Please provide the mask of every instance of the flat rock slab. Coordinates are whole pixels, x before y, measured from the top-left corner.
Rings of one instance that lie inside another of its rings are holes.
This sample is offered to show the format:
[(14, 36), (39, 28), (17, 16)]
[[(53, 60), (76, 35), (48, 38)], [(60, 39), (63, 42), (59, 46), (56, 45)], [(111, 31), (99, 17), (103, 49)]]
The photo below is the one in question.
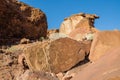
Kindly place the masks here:
[(103, 31), (96, 33), (96, 35), (95, 35), (92, 43), (90, 52), (89, 59), (93, 62), (97, 60), (102, 56), (108, 51), (111, 49), (120, 45), (120, 31)]
[(105, 55), (98, 60), (96, 62), (92, 63), (85, 68), (81, 71), (79, 71), (77, 75), (70, 80), (80, 80), (78, 79), (83, 80), (120, 80), (120, 47), (116, 48), (115, 48), (106, 53)]

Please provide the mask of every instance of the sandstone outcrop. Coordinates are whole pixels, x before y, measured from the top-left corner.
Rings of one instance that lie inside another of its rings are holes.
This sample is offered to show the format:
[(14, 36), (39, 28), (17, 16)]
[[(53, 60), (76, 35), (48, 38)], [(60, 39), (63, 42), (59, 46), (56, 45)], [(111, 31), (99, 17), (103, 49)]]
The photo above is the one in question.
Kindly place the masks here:
[(33, 39), (37, 39), (42, 36), (42, 37), (46, 37), (47, 35), (47, 22), (45, 14), (40, 10), (38, 9), (33, 8), (21, 2), (16, 1), (12, 0), (0, 0), (0, 17), (1, 15), (0, 20), (0, 44), (3, 44), (9, 41), (14, 42), (13, 38), (14, 39), (19, 39), (24, 38)]
[(113, 49), (112, 49), (108, 51), (105, 55), (98, 60), (96, 62), (92, 63), (85, 68), (81, 71), (79, 71), (79, 73), (72, 79), (70, 80), (79, 80), (77, 79), (86, 80), (120, 80), (120, 61), (119, 63), (120, 59), (119, 56), (120, 58), (120, 47), (118, 47)]
[(111, 49), (120, 45), (120, 31), (103, 31), (96, 33), (96, 34), (94, 38), (92, 43), (90, 52), (89, 59), (93, 62), (97, 60), (108, 51)]
[(94, 32), (93, 33), (98, 31), (98, 30), (94, 28), (94, 20), (98, 18), (99, 18), (99, 17), (93, 14), (89, 14), (79, 13), (81, 14), (76, 14), (69, 17), (65, 19), (64, 20), (61, 25), (60, 28), (60, 33), (63, 33), (69, 35), (71, 38), (76, 39), (75, 37), (77, 36), (82, 37), (80, 36), (90, 32)]
[(36, 71), (44, 71), (57, 73), (59, 72), (63, 72), (68, 70), (74, 66), (81, 61), (85, 59), (85, 57), (89, 51), (87, 51), (91, 49), (90, 48), (85, 46), (89, 43), (80, 43), (76, 41), (69, 38), (60, 38), (62, 39), (58, 39), (52, 42), (47, 41), (40, 43), (36, 43), (38, 44), (29, 47), (24, 51), (25, 55), (25, 58), (28, 65), (31, 70)]

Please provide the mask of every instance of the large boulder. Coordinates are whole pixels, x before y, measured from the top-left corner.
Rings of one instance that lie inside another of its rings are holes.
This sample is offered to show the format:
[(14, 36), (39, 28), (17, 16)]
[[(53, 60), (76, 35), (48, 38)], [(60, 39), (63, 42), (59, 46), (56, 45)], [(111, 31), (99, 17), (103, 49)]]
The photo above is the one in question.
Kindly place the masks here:
[(60, 28), (60, 33), (63, 33), (68, 35), (72, 38), (76, 40), (75, 36), (76, 37), (77, 36), (82, 37), (80, 36), (89, 32), (94, 32), (92, 33), (97, 32), (97, 29), (94, 28), (94, 21), (96, 18), (100, 18), (99, 17), (93, 14), (89, 14), (79, 13), (81, 14), (76, 14), (69, 17), (65, 19), (64, 20), (61, 25)]
[(120, 47), (116, 48), (115, 48), (109, 51), (102, 57), (98, 60), (96, 62), (92, 63), (85, 68), (81, 71), (79, 71), (77, 75), (72, 78), (71, 80), (80, 80), (78, 79), (83, 80), (120, 80), (120, 61), (119, 63), (120, 59), (119, 56), (120, 58)]
[(90, 50), (90, 47), (86, 47), (87, 45), (87, 43), (80, 43), (76, 41), (69, 38), (62, 38), (58, 39), (54, 41), (50, 42), (51, 41), (45, 41), (45, 42), (43, 41), (42, 43), (38, 43), (29, 47), (24, 51), (25, 55), (25, 58), (27, 63), (29, 67), (32, 71), (44, 71), (57, 73), (59, 72), (63, 72), (68, 70), (74, 66), (81, 61), (85, 59), (85, 57), (89, 51), (87, 50)]
[(103, 31), (96, 33), (96, 34), (94, 38), (92, 43), (90, 52), (89, 59), (93, 62), (97, 60), (108, 51), (111, 49), (120, 45), (120, 31)]
[(14, 42), (14, 40), (13, 39), (27, 38), (30, 39), (37, 39), (41, 37), (42, 35), (42, 37), (46, 37), (47, 33), (47, 22), (45, 14), (40, 10), (38, 9), (33, 8), (21, 2), (20, 2), (13, 0), (0, 0), (0, 17), (1, 15), (0, 20), (0, 44), (3, 44), (5, 41), (5, 43), (9, 41), (13, 40), (12, 42)]

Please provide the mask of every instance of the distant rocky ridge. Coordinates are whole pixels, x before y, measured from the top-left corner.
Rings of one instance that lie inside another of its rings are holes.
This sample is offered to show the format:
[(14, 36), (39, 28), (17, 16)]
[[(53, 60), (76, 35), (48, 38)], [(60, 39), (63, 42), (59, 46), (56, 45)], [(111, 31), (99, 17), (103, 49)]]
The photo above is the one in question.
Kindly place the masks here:
[(47, 35), (47, 20), (46, 16), (41, 10), (37, 9), (36, 9), (25, 4), (21, 2), (19, 2), (15, 0), (0, 0), (0, 28), (1, 29), (0, 32), (0, 42), (3, 42), (1, 43), (0, 44), (4, 44), (5, 43), (10, 42), (11, 39), (14, 43), (15, 41), (13, 40), (17, 39), (15, 40), (23, 38), (34, 39), (39, 39), (41, 37), (46, 37)]

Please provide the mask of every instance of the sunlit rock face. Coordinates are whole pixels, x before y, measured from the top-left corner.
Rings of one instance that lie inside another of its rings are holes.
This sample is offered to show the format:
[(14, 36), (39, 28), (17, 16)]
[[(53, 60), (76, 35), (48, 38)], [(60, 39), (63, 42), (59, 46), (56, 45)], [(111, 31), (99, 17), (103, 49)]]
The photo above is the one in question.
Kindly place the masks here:
[(118, 46), (119, 47), (112, 48), (112, 49), (107, 51), (103, 56), (94, 62), (90, 64), (82, 70), (80, 71), (78, 71), (77, 75), (76, 75), (70, 80), (79, 80), (77, 79), (86, 80), (120, 80), (120, 63), (119, 65), (120, 57), (119, 59), (120, 55), (120, 47)]
[(75, 14), (77, 15), (73, 15), (67, 18), (65, 18), (60, 27), (60, 32), (63, 33), (68, 34), (73, 30), (75, 29), (76, 23), (77, 25), (80, 21), (81, 20), (83, 19), (83, 16), (80, 16), (83, 14)]
[(117, 47), (120, 46), (120, 31), (103, 31), (96, 33), (96, 35), (94, 37), (91, 47), (89, 58), (92, 62), (94, 62), (101, 58), (102, 56), (106, 54), (106, 52), (107, 52), (112, 49)]
[[(43, 37), (45, 37), (47, 34), (47, 23), (46, 16), (41, 10), (37, 9), (36, 9), (25, 4), (21, 2), (19, 2), (15, 0), (0, 0), (0, 42), (4, 43), (8, 43), (6, 42), (13, 40), (14, 43), (14, 40), (13, 39), (27, 38), (30, 39), (37, 39), (42, 36)], [(10, 40), (7, 40), (8, 39)]]
[(94, 14), (89, 14), (79, 13), (81, 14), (76, 14), (69, 17), (65, 19), (64, 20), (61, 25), (60, 28), (60, 33), (63, 33), (68, 35), (72, 38), (76, 40), (81, 40), (82, 38), (83, 36), (84, 38), (85, 34), (90, 33), (94, 33), (98, 31), (98, 30), (94, 28), (94, 20), (98, 18), (100, 18)]

